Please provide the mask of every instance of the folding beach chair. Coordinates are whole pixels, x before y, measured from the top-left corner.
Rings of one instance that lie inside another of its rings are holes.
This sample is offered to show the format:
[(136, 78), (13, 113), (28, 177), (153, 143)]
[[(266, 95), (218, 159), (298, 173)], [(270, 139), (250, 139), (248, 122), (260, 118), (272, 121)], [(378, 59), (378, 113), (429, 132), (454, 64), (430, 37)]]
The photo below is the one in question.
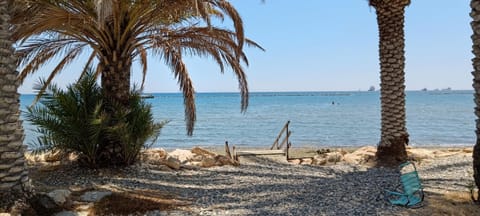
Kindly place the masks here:
[[(421, 184), (421, 181), (418, 175), (416, 167), (413, 163), (409, 162), (405, 162), (399, 166), (401, 174), (400, 178), (401, 184), (403, 187), (403, 192), (392, 191), (386, 190), (386, 197), (390, 203), (394, 205), (398, 205), (408, 207), (420, 207), (422, 202), (424, 199), (424, 195), (423, 188)], [(397, 188), (401, 186), (399, 185)]]

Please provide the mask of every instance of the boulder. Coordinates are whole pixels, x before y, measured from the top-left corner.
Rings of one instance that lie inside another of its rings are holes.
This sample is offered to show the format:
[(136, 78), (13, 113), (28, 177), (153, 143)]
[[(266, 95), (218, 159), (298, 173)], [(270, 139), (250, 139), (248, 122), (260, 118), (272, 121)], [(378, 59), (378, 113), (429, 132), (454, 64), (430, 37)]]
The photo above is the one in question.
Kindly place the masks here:
[(433, 151), (427, 149), (419, 148), (408, 148), (407, 150), (407, 154), (411, 157), (417, 160), (428, 159), (430, 159), (434, 157), (434, 155)]
[(190, 160), (193, 161), (200, 162), (207, 156), (202, 155), (194, 154), (194, 157)]
[(329, 152), (331, 153), (326, 153), (326, 156), (327, 162), (331, 163), (335, 163), (339, 162), (343, 160), (343, 155), (339, 152)]
[(301, 164), (304, 165), (311, 165), (313, 162), (314, 161), (310, 158), (304, 158), (303, 160), (302, 158)]
[(61, 161), (64, 157), (68, 156), (62, 151), (60, 151), (56, 150), (58, 151), (53, 151), (49, 152), (44, 155), (44, 160), (47, 162), (54, 162)]
[(461, 150), (465, 153), (469, 153), (467, 154), (473, 153), (473, 148), (469, 147), (470, 148), (464, 148)]
[(169, 167), (175, 170), (176, 170), (180, 169), (180, 165), (181, 165), (180, 161), (176, 158), (171, 156), (168, 156), (167, 159), (164, 159), (160, 161), (160, 163)]
[(181, 164), (185, 164), (186, 163), (194, 158), (195, 154), (188, 150), (177, 149), (169, 153), (170, 156), (175, 158), (179, 160)]
[(190, 162), (185, 165), (192, 166), (201, 167), (201, 161), (190, 161)]
[(206, 168), (215, 166), (216, 164), (216, 160), (214, 158), (210, 157), (205, 157), (201, 162), (201, 166)]
[(289, 160), (289, 164), (290, 163), (298, 165), (302, 162), (301, 161), (300, 159), (291, 159), (293, 160)]
[(150, 149), (146, 151), (142, 152), (142, 161), (146, 163), (159, 165), (162, 160), (166, 159), (168, 154), (167, 153), (165, 150), (160, 148), (161, 149)]
[[(189, 163), (187, 164), (181, 165), (182, 170), (183, 169), (190, 170), (199, 170), (200, 168), (199, 164), (197, 165), (192, 165)], [(200, 162), (195, 162), (198, 163)]]
[(323, 165), (327, 164), (327, 158), (321, 155), (318, 155), (314, 157), (312, 161), (312, 164), (315, 165)]
[(206, 156), (213, 157), (217, 156), (217, 154), (213, 152), (207, 150), (199, 147), (195, 147), (190, 151), (195, 154), (200, 155)]
[(367, 147), (362, 147), (358, 149), (351, 153), (348, 153), (343, 156), (344, 161), (351, 164), (364, 164), (368, 162), (371, 162), (375, 160), (376, 148), (372, 146), (365, 146)]
[(47, 192), (47, 196), (51, 198), (58, 206), (61, 206), (65, 204), (68, 200), (71, 194), (71, 191), (64, 189), (58, 189), (53, 191), (52, 191), (48, 193)]
[(34, 210), (37, 215), (52, 215), (56, 212), (57, 212), (61, 211), (62, 207), (60, 206), (49, 196), (47, 194), (39, 193), (40, 194), (36, 194), (30, 198), (28, 203), (30, 204), (30, 205)]
[(220, 166), (229, 165), (235, 165), (234, 161), (231, 159), (225, 156), (221, 155), (217, 155), (215, 158), (216, 162), (216, 165)]
[(436, 158), (437, 157), (447, 157), (455, 155), (457, 155), (460, 153), (458, 152), (453, 152), (449, 151), (439, 150), (440, 151), (435, 151), (433, 152)]

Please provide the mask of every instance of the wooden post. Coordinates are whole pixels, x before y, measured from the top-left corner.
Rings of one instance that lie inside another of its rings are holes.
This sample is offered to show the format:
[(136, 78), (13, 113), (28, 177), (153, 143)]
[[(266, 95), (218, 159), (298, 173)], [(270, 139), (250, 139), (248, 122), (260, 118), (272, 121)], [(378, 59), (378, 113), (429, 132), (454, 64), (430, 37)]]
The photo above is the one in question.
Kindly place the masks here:
[(225, 147), (226, 155), (229, 159), (233, 159), (232, 155), (231, 155), (228, 143), (228, 141), (225, 141)]
[(287, 144), (286, 153), (286, 158), (288, 162), (289, 159), (289, 150), (291, 146), (291, 143), (289, 143)]
[(234, 144), (232, 148), (233, 153), (233, 157), (234, 161), (239, 162), (238, 157), (236, 152), (236, 148)]
[(288, 121), (288, 124), (286, 126), (286, 140), (287, 146), (288, 148), (289, 138), (290, 133), (289, 130), (289, 122), (291, 121)]

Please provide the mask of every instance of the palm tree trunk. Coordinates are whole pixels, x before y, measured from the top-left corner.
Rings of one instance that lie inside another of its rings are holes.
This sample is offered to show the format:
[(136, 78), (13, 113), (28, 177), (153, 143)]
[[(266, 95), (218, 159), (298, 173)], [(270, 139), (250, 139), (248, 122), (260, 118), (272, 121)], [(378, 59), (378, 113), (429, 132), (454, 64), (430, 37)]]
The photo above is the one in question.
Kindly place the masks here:
[(31, 188), (29, 182), (24, 156), (25, 148), (23, 144), (23, 139), (24, 135), (21, 120), (19, 120), (19, 95), (17, 91), (19, 84), (17, 80), (16, 63), (13, 53), (12, 42), (10, 39), (9, 24), (8, 24), (10, 17), (8, 13), (8, 5), (7, 1), (0, 1), (0, 211), (9, 209), (15, 201), (23, 200), (29, 196)]
[(113, 52), (113, 54), (106, 56), (104, 60), (100, 63), (101, 71), (102, 69), (101, 82), (102, 87), (105, 97), (108, 98), (112, 102), (119, 103), (123, 105), (128, 106), (128, 101), (130, 92), (131, 60), (123, 59), (118, 57), (118, 52)]
[(370, 5), (374, 7), (376, 11), (379, 30), (379, 46), (380, 64), (381, 70), (380, 74), (381, 82), (381, 139), (377, 149), (377, 157), (379, 164), (389, 165), (393, 165), (406, 160), (407, 156), (405, 145), (408, 144), (408, 134), (406, 128), (405, 105), (405, 78), (404, 67), (405, 63), (404, 48), (404, 19), (405, 7), (410, 4), (410, 0), (370, 0)]
[[(476, 126), (476, 137), (477, 137), (473, 152), (473, 162), (474, 178), (476, 186), (480, 189), (480, 1), (478, 0), (471, 0), (470, 7), (471, 5), (471, 11), (470, 16), (472, 17), (471, 26), (473, 31), (472, 38), (473, 45), (472, 48), (474, 56), (472, 60), (473, 68), (472, 74), (474, 78), (473, 77), (474, 98), (475, 104)], [(478, 196), (480, 199), (480, 191), (479, 189)]]
[[(126, 108), (129, 108), (131, 65), (131, 59), (123, 58), (119, 56), (120, 51), (114, 51), (109, 55), (105, 54), (99, 65), (101, 72), (102, 70), (101, 80), (102, 90), (106, 100), (106, 112), (111, 115), (115, 115), (119, 106)], [(106, 150), (99, 150), (104, 153), (98, 159), (100, 167), (107, 164), (114, 165), (126, 165), (124, 159), (125, 143), (121, 143), (119, 140), (111, 139), (106, 139), (104, 145), (102, 145)]]

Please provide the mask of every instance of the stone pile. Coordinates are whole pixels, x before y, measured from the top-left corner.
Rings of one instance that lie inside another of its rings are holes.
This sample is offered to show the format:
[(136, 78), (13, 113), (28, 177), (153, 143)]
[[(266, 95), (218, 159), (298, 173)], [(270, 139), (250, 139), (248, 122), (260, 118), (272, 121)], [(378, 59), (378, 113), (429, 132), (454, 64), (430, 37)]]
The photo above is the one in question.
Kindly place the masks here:
[(201, 167), (205, 168), (217, 166), (234, 165), (238, 165), (237, 162), (225, 156), (221, 155), (215, 153), (199, 147), (195, 147), (190, 150), (177, 149), (171, 152), (168, 152), (163, 149), (151, 149), (146, 151), (142, 153), (142, 163), (147, 164), (154, 165), (164, 170), (194, 169), (197, 169)]
[[(313, 157), (289, 160), (289, 162), (294, 164), (311, 165), (334, 165), (338, 163), (345, 163), (349, 164), (358, 165), (370, 166), (374, 164), (375, 160), (375, 156), (377, 149), (373, 146), (365, 146), (358, 149), (352, 152), (348, 152), (342, 149), (334, 150), (326, 149), (328, 150), (322, 149), (317, 151), (317, 155)], [(446, 148), (444, 149), (439, 149), (417, 148), (407, 147), (406, 149), (410, 160), (416, 161), (431, 160), (435, 158), (442, 157), (446, 157), (458, 155), (465, 155), (470, 156), (472, 152), (472, 148), (465, 148), (461, 149), (457, 148), (451, 149)]]

